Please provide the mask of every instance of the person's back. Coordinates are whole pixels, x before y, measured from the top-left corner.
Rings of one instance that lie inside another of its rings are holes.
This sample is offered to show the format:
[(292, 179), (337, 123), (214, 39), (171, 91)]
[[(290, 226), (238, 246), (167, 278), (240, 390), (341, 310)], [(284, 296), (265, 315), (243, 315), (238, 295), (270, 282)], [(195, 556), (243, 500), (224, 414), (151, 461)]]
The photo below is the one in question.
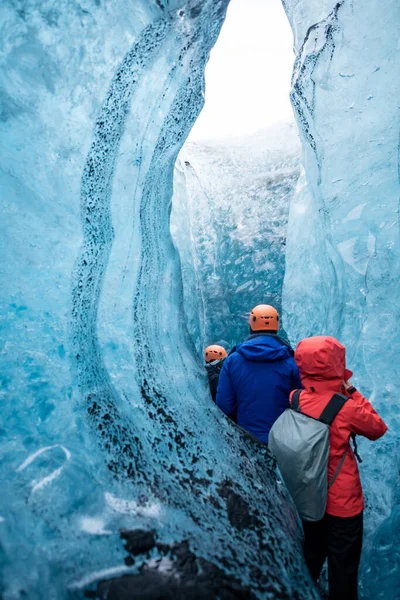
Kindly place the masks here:
[[(346, 451), (346, 455), (333, 485), (329, 490), (326, 513), (341, 517), (351, 517), (363, 510), (364, 506), (360, 480), (356, 458), (349, 444), (351, 434), (361, 435), (375, 441), (386, 432), (387, 427), (367, 399), (352, 386), (347, 390), (342, 386), (345, 375), (345, 349), (336, 339), (328, 336), (316, 336), (302, 341), (298, 346), (295, 356), (299, 367), (304, 388), (301, 392), (299, 402), (301, 411), (314, 418), (318, 418), (334, 393), (344, 393), (350, 398), (340, 410), (330, 428), (330, 451), (328, 467), (328, 480), (332, 476)], [(347, 378), (351, 372), (347, 371)]]
[(267, 443), (269, 431), (275, 421), (289, 405), (289, 395), (290, 391), (300, 386), (298, 371), (289, 346), (277, 336), (278, 318), (276, 310), (272, 309), (276, 314), (275, 321), (267, 323), (261, 320), (258, 324), (252, 320), (253, 310), (250, 317), (251, 334), (249, 339), (236, 347), (235, 352), (229, 355), (225, 362), (220, 375), (217, 393), (217, 404), (225, 414), (263, 443)]
[(317, 336), (301, 341), (296, 350), (295, 356), (300, 372), (303, 388), (300, 393), (299, 400), (300, 412), (314, 418), (318, 418), (334, 394), (345, 394), (349, 398), (339, 411), (330, 427), (330, 450), (328, 466), (328, 482), (333, 482), (328, 491), (328, 497), (325, 516), (322, 521), (312, 522), (303, 521), (305, 536), (305, 556), (312, 576), (317, 580), (325, 559), (328, 555), (330, 599), (357, 600), (357, 574), (361, 551), (364, 503), (360, 478), (356, 458), (349, 442), (352, 434), (361, 435), (375, 441), (386, 432), (388, 428), (367, 400), (346, 380), (353, 374), (345, 369), (345, 348), (334, 338), (327, 336)]
[(208, 377), (211, 397), (215, 403), (216, 397), (219, 377), (224, 361), (227, 356), (226, 350), (220, 345), (213, 344), (207, 347), (204, 351), (205, 366)]

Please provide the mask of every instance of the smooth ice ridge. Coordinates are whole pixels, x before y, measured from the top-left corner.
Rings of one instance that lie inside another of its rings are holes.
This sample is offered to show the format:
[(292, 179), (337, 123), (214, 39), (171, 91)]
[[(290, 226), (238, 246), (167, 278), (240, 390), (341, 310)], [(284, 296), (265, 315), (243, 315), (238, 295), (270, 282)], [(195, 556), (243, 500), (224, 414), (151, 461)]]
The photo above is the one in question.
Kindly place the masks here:
[(0, 498), (0, 595), (6, 600), (81, 597), (83, 589), (99, 597), (120, 595), (124, 586), (138, 599), (153, 587), (186, 599), (193, 587), (205, 597), (216, 597), (221, 591), (245, 598), (283, 597), (318, 598), (302, 561), (296, 516), (267, 452), (233, 428), (210, 402), (204, 374), (185, 323), (179, 257), (169, 233), (174, 164), (182, 145), (203, 104), (204, 65), (224, 19), (228, 0), (170, 2), (146, 0), (74, 3), (68, 0), (35, 2), (31, 0), (20, 6), (8, 1), (1, 4), (1, 128), (4, 141), (1, 174), (3, 213), (1, 223), (3, 258), (1, 273), (1, 388), (4, 425), (0, 432), (2, 494)]
[(280, 310), (284, 272), (286, 233), (289, 208), (299, 175), (299, 160), (300, 150), (295, 123), (277, 126), (245, 139), (233, 139), (228, 142), (187, 143), (181, 151), (175, 172), (171, 232), (180, 254), (184, 292), (184, 306), (188, 329), (200, 356), (208, 343), (221, 343), (231, 348), (248, 334), (248, 309), (262, 301), (273, 304)]

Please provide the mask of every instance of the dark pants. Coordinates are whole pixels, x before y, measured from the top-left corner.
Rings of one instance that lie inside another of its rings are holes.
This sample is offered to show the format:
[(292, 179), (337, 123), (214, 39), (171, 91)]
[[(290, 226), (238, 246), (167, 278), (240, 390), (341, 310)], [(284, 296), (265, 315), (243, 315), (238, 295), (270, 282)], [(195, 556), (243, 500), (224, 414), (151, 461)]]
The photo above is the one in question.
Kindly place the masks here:
[(312, 577), (316, 581), (320, 574), (324, 561), (328, 557), (329, 595), (329, 600), (357, 600), (358, 569), (361, 553), (363, 529), (363, 511), (360, 514), (350, 518), (337, 517), (326, 514), (322, 520), (317, 522), (309, 522), (303, 521), (304, 535), (305, 535), (304, 548), (305, 559)]

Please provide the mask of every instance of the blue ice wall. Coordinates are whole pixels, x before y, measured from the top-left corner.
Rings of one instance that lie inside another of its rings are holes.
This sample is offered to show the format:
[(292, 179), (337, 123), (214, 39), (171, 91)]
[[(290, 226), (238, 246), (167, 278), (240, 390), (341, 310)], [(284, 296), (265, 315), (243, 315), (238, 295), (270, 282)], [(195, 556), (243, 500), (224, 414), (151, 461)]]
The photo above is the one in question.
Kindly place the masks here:
[[(316, 598), (302, 563), (294, 515), (266, 453), (244, 438), (211, 405), (185, 320), (179, 260), (169, 234), (173, 168), (177, 154), (201, 107), (204, 65), (222, 23), (228, 0), (178, 1), (163, 0), (24, 2), (4, 1), (0, 7), (2, 47), (0, 56), (1, 198), (1, 375), (2, 423), (0, 431), (0, 594), (4, 599), (80, 597), (89, 587), (100, 598), (124, 586), (140, 598), (152, 585), (184, 598), (193, 588), (212, 598), (220, 589), (244, 597)], [(394, 0), (378, 3), (285, 0), (297, 51), (292, 97), (303, 138), (305, 174), (291, 211), (283, 303), (292, 339), (323, 331), (336, 334), (347, 344), (356, 383), (369, 394), (391, 428), (382, 442), (363, 445), (362, 475), (367, 497), (367, 531), (362, 578), (365, 598), (393, 597), (397, 590), (399, 533), (397, 353), (398, 209), (398, 7)], [(120, 536), (121, 527), (134, 533), (125, 533), (125, 551)]]
[(302, 138), (305, 170), (290, 211), (283, 303), (285, 311), (285, 324), (294, 342), (307, 335), (326, 333), (335, 335), (347, 346), (348, 365), (355, 373), (354, 382), (370, 399), (390, 427), (388, 434), (376, 443), (360, 442), (363, 461), (361, 472), (366, 499), (366, 533), (361, 574), (363, 598), (399, 598), (398, 585), (400, 578), (400, 518), (399, 457), (400, 407), (398, 385), (400, 302), (398, 285), (400, 273), (399, 204), (399, 138), (400, 58), (398, 48), (400, 5), (394, 0), (383, 3), (354, 1), (328, 2), (288, 1), (284, 3), (294, 31), (297, 56), (293, 76), (291, 97)]
[(152, 1), (49, 0), (18, 2), (7, 0), (0, 5), (2, 47), (0, 73), (2, 157), (1, 166), (1, 326), (0, 535), (0, 595), (6, 600), (82, 597), (84, 589), (96, 597), (120, 597), (123, 592), (140, 599), (154, 587), (177, 598), (188, 598), (194, 589), (209, 599), (224, 593), (243, 598), (274, 597), (308, 599), (317, 597), (302, 561), (295, 515), (266, 451), (244, 437), (210, 403), (203, 374), (185, 324), (179, 259), (169, 233), (174, 161), (203, 103), (203, 67), (224, 19), (228, 0)]
[(189, 331), (201, 356), (205, 346), (211, 343), (221, 343), (229, 349), (248, 335), (248, 314), (252, 307), (263, 302), (272, 304), (280, 310), (284, 271), (286, 234), (289, 206), (299, 174), (299, 160), (300, 150), (295, 123), (280, 125), (247, 138), (232, 139), (224, 142), (186, 143), (180, 154), (175, 176), (171, 230), (181, 258), (185, 313)]

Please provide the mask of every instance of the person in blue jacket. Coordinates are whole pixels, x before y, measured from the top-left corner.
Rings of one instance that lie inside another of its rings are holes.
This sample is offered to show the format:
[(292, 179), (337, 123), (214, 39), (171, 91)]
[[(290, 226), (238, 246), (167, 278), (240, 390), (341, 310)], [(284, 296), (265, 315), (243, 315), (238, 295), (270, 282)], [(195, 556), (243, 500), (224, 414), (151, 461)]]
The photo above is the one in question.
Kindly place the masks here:
[(302, 387), (299, 372), (293, 357), (293, 351), (289, 344), (278, 336), (279, 324), (279, 313), (270, 305), (258, 305), (251, 311), (249, 319), (251, 335), (246, 341), (235, 347), (234, 351), (226, 358), (220, 374), (216, 399), (217, 406), (230, 418), (263, 443), (268, 443), (269, 431), (275, 421), (289, 405), (289, 395), (291, 391)]

